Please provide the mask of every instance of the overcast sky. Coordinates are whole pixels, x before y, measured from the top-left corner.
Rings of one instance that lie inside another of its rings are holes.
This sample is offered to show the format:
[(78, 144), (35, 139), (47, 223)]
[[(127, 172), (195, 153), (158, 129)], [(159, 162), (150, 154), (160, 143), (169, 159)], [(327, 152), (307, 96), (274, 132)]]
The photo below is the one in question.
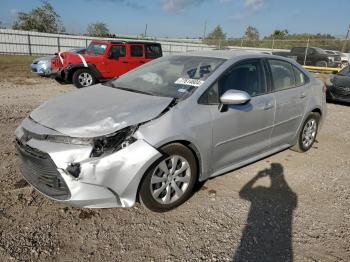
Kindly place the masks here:
[[(105, 22), (112, 33), (133, 35), (143, 33), (146, 24), (148, 24), (148, 35), (170, 37), (198, 37), (203, 35), (204, 24), (207, 20), (207, 32), (211, 31), (216, 25), (221, 25), (229, 37), (241, 37), (249, 24), (258, 29), (261, 36), (268, 35), (275, 29), (288, 29), (290, 33), (329, 33), (335, 35), (345, 35), (350, 19), (350, 0), (334, 0), (330, 1), (322, 0), (49, 0), (61, 18), (68, 32), (81, 33), (86, 31), (87, 24), (99, 21)], [(40, 0), (1, 0), (0, 19), (7, 26), (12, 24), (17, 12), (28, 12), (33, 8), (40, 5)]]

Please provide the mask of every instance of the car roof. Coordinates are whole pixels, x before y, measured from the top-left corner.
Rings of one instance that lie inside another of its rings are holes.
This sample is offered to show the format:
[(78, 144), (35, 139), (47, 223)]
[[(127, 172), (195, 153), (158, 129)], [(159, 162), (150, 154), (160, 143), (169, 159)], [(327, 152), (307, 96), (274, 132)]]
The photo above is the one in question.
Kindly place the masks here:
[[(208, 57), (225, 59), (230, 60), (230, 59), (245, 58), (275, 58), (278, 56), (264, 53), (264, 51), (259, 52), (255, 51), (245, 50), (240, 49), (242, 50), (216, 50), (198, 51), (183, 53), (182, 53), (178, 55), (191, 56), (197, 56)], [(289, 59), (287, 58), (281, 57), (279, 56), (277, 57), (289, 61)]]
[(99, 43), (103, 43), (120, 44), (159, 44), (157, 45), (161, 44), (156, 42), (138, 41), (124, 41), (118, 40), (120, 41), (116, 40), (101, 40), (95, 39), (91, 41), (94, 42)]

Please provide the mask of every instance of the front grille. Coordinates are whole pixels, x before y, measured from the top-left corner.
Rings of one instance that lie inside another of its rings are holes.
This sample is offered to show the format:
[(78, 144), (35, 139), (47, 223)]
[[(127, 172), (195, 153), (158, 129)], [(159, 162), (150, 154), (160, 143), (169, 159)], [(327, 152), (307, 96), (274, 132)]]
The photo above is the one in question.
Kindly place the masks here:
[(16, 146), (18, 153), (20, 161), (20, 168), (22, 174), (31, 185), (44, 194), (55, 199), (60, 200), (66, 200), (70, 198), (70, 192), (64, 180), (61, 175), (58, 171), (56, 166), (48, 154), (38, 150), (25, 145), (18, 140), (16, 140)]

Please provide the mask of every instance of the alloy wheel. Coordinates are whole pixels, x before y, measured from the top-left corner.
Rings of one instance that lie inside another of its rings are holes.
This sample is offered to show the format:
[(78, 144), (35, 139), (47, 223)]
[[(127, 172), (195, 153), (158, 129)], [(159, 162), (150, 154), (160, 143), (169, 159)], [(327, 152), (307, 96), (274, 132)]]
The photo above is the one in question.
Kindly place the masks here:
[(92, 75), (86, 72), (82, 73), (81, 73), (78, 78), (80, 84), (85, 87), (91, 85), (93, 81)]
[(317, 130), (317, 123), (315, 119), (310, 119), (305, 125), (303, 129), (302, 136), (302, 143), (305, 149), (311, 146), (315, 139)]
[(158, 203), (165, 204), (170, 204), (178, 200), (186, 191), (189, 185), (191, 178), (191, 170), (190, 166), (188, 162), (184, 157), (177, 155), (171, 155), (159, 163), (154, 170), (153, 174), (152, 174), (150, 187), (152, 196)]

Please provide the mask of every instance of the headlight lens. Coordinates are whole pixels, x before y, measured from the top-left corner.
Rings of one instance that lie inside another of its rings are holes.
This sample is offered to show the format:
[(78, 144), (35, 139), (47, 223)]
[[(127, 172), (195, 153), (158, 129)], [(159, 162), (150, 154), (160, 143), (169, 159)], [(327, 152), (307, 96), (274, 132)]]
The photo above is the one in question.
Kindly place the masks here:
[(91, 157), (99, 157), (103, 155), (104, 154), (112, 153), (121, 149), (127, 146), (132, 143), (136, 140), (133, 136), (133, 135), (137, 129), (137, 126), (133, 126), (122, 129), (111, 135), (98, 138), (94, 139), (93, 142), (93, 149), (91, 153)]
[(100, 137), (94, 138), (75, 138), (63, 136), (51, 136), (49, 135), (45, 137), (45, 139), (53, 142), (60, 143), (80, 145), (88, 145), (93, 147), (90, 157), (99, 157), (105, 154), (112, 153), (121, 149), (136, 141), (133, 135), (136, 131), (138, 127), (137, 125), (134, 126), (130, 126), (120, 130), (112, 134)]

